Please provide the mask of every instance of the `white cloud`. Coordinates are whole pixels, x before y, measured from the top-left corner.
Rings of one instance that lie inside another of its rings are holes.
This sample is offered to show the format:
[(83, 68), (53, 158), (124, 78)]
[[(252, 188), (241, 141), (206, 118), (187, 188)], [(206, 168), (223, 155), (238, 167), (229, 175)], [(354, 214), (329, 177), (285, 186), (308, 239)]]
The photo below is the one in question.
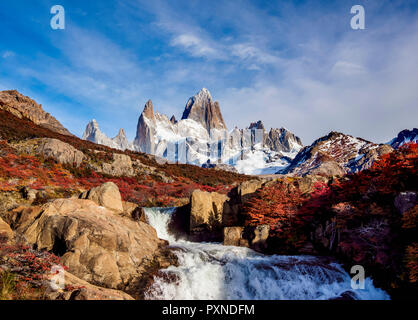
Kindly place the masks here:
[(282, 60), (277, 56), (275, 56), (249, 43), (240, 43), (238, 44), (234, 44), (230, 49), (232, 56), (237, 57), (244, 61), (253, 61), (257, 63), (266, 64), (273, 64), (278, 65)]
[(16, 54), (12, 51), (4, 51), (1, 56), (2, 56), (3, 59), (7, 59), (8, 58), (16, 56), (14, 55)]
[(366, 71), (364, 67), (360, 65), (346, 61), (337, 61), (332, 68), (331, 73), (338, 76), (355, 76), (357, 75), (366, 73)]
[(170, 41), (172, 46), (178, 46), (182, 47), (187, 51), (193, 56), (198, 57), (215, 57), (219, 54), (217, 50), (211, 47), (203, 40), (191, 34), (183, 34), (172, 37), (174, 38)]

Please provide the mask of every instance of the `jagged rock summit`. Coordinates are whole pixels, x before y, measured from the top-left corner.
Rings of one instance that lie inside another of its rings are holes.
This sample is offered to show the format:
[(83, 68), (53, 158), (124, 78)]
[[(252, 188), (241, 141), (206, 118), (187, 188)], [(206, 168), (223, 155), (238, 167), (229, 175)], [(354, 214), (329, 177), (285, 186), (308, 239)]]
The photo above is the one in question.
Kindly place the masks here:
[(144, 109), (139, 118), (137, 126), (137, 133), (135, 138), (134, 143), (138, 150), (146, 153), (153, 154), (154, 152), (155, 142), (154, 140), (155, 130), (153, 130), (156, 124), (156, 120), (155, 118), (152, 100), (148, 100), (145, 105)]
[(133, 149), (133, 146), (126, 136), (124, 129), (120, 129), (118, 135), (112, 139), (108, 137), (100, 130), (98, 122), (94, 118), (87, 125), (83, 135), (82, 139), (90, 141), (96, 143), (108, 146), (112, 148), (123, 150), (129, 149)]
[(66, 135), (72, 135), (57, 119), (48, 113), (43, 110), (42, 105), (38, 104), (33, 100), (28, 97), (23, 95), (16, 90), (8, 90), (6, 91), (0, 91), (0, 109), (7, 111), (11, 113), (15, 116), (19, 118), (26, 118), (30, 120), (36, 124), (51, 130), (58, 133)]
[(191, 119), (201, 124), (210, 132), (211, 129), (227, 129), (226, 125), (221, 114), (220, 107), (218, 102), (214, 102), (210, 93), (205, 87), (201, 91), (189, 99), (186, 105), (185, 109), (183, 113), (182, 119)]

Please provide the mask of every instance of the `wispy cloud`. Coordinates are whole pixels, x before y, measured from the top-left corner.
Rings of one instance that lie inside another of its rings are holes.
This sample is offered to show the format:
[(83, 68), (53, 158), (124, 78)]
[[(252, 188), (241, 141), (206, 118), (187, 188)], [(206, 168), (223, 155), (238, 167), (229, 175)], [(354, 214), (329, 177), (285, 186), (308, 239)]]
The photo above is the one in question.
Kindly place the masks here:
[(12, 57), (16, 56), (14, 55), (16, 54), (12, 51), (4, 51), (1, 55), (2, 58), (5, 59)]
[(200, 57), (219, 57), (220, 53), (215, 49), (211, 47), (201, 39), (191, 34), (183, 34), (172, 37), (174, 38), (171, 41), (171, 45), (183, 47), (187, 51), (193, 56)]

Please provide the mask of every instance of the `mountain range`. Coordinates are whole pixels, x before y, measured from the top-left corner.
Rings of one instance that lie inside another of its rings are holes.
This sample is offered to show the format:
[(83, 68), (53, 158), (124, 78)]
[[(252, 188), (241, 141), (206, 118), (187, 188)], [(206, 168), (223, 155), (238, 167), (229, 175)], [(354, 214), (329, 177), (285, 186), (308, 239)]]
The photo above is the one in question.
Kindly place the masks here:
[(208, 167), (222, 166), (224, 168), (248, 174), (257, 174), (274, 173), (287, 166), (303, 146), (300, 138), (284, 128), (277, 129), (273, 128), (267, 131), (261, 121), (251, 123), (248, 127), (243, 129), (235, 128), (229, 132), (224, 121), (218, 101), (214, 101), (209, 91), (204, 87), (199, 93), (188, 99), (181, 120), (177, 121), (174, 116), (170, 117), (154, 111), (154, 107), (151, 99), (146, 103), (138, 121), (136, 138), (131, 144), (122, 131), (113, 139), (109, 138), (101, 132), (95, 119), (88, 124), (83, 135), (83, 139), (120, 149), (128, 149), (155, 155), (173, 162), (185, 163)]
[[(209, 91), (204, 88), (188, 100), (181, 118), (178, 122), (173, 115), (171, 118), (155, 111), (151, 99), (146, 103), (137, 123), (137, 132), (134, 141), (129, 141), (123, 128), (114, 138), (110, 138), (100, 130), (99, 125), (94, 119), (88, 124), (82, 138), (89, 141), (116, 149), (147, 153), (165, 161), (192, 164), (208, 168), (218, 167), (223, 170), (235, 171), (246, 174), (283, 174), (301, 176), (316, 174), (330, 176), (357, 172), (368, 168), (383, 155), (410, 142), (418, 142), (418, 129), (404, 130), (386, 144), (379, 144), (338, 132), (332, 132), (318, 139), (308, 146), (303, 146), (301, 139), (285, 128), (273, 128), (267, 131), (261, 121), (254, 122), (244, 129), (235, 128), (229, 131), (223, 118), (219, 102), (214, 101)], [(64, 135), (73, 136), (57, 119), (42, 109), (42, 105), (14, 90), (0, 91), (0, 109), (9, 112), (19, 118), (26, 118), (38, 125)]]

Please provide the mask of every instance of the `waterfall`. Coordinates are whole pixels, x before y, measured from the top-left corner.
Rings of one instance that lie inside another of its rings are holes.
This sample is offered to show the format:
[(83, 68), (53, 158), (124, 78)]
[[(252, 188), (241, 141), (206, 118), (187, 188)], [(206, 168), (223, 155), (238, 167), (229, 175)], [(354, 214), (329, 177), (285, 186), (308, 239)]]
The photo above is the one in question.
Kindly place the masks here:
[(244, 247), (224, 246), (218, 243), (197, 243), (184, 240), (178, 240), (170, 233), (169, 224), (175, 208), (147, 208), (145, 212), (149, 223), (155, 228), (159, 237), (168, 241), (176, 254), (179, 262), (179, 267), (171, 266), (167, 269), (161, 270), (159, 275), (155, 276), (153, 284), (146, 293), (146, 299), (181, 300), (186, 299), (195, 300), (199, 299), (212, 300), (254, 300), (258, 299), (267, 300), (324, 300), (336, 298), (345, 293), (356, 299), (378, 300), (389, 299), (388, 295), (380, 289), (374, 287), (371, 278), (365, 278), (365, 289), (352, 290), (350, 276), (339, 264), (332, 262), (328, 259), (311, 256), (285, 256), (277, 255), (267, 256)]

